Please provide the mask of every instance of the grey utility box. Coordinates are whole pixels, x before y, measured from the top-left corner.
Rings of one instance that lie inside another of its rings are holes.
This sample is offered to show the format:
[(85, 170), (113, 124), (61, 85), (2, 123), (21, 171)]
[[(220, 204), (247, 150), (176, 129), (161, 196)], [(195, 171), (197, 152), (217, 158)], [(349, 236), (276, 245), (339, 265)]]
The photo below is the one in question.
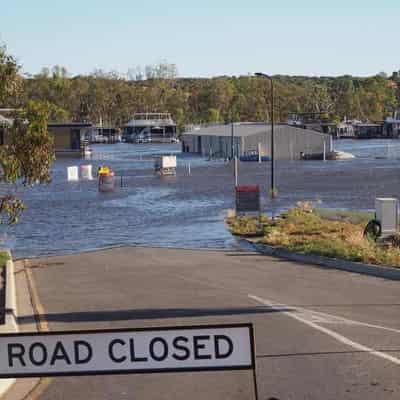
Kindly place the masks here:
[(382, 230), (381, 236), (384, 237), (392, 235), (397, 232), (398, 224), (398, 199), (394, 198), (376, 198), (375, 201), (376, 216), (376, 220), (380, 222)]

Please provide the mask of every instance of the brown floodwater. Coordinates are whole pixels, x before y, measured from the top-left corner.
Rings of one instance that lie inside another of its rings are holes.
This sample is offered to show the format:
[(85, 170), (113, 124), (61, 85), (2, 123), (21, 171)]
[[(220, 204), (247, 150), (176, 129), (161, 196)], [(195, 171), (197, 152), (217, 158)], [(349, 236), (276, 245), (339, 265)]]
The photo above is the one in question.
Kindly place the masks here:
[[(222, 161), (209, 161), (200, 157), (180, 153), (180, 145), (137, 145), (121, 143), (113, 145), (96, 145), (91, 160), (58, 159), (53, 166), (53, 181), (49, 184), (19, 191), (28, 207), (17, 226), (10, 228), (2, 227), (1, 236), (6, 245), (12, 248), (15, 256), (25, 257), (49, 254), (60, 254), (117, 245), (137, 245), (191, 248), (235, 248), (239, 243), (228, 233), (223, 222), (225, 210), (234, 208), (234, 182), (232, 164)], [(373, 210), (375, 196), (400, 196), (400, 140), (368, 140), (364, 141), (342, 140), (335, 142), (335, 148), (352, 152), (358, 158), (348, 161), (301, 161), (276, 163), (276, 181), (279, 195), (272, 203), (267, 194), (269, 182), (270, 163), (239, 163), (239, 184), (259, 184), (261, 188), (263, 211), (276, 213), (304, 200), (313, 201), (321, 207), (362, 210)], [(97, 181), (67, 182), (67, 167), (91, 163), (95, 172), (99, 165), (108, 164), (117, 174), (117, 185), (114, 193), (98, 193)], [(153, 174), (153, 155), (161, 153), (178, 155), (177, 176), (163, 179)]]

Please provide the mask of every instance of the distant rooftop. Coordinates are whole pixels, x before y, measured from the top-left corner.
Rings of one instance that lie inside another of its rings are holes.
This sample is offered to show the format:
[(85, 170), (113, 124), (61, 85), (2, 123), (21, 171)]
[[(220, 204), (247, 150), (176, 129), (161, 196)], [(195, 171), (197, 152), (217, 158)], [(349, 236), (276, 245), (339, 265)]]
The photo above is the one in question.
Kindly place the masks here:
[(400, 123), (400, 115), (399, 115), (395, 118), (389, 117), (385, 119), (385, 122), (388, 123)]
[(83, 122), (69, 122), (55, 123), (57, 122), (51, 123), (52, 122), (48, 123), (48, 127), (74, 127), (78, 128), (83, 127), (91, 127), (92, 125), (91, 123)]
[(156, 119), (172, 119), (171, 114), (169, 113), (135, 113), (133, 117), (133, 119), (151, 119), (149, 120)]
[[(198, 126), (193, 125), (190, 130), (188, 130), (183, 133), (184, 135), (203, 136), (232, 136), (232, 124), (214, 124), (216, 125)], [(249, 122), (242, 122), (233, 124), (234, 136), (239, 137), (244, 137), (253, 135), (261, 133), (265, 133), (271, 131), (271, 123)], [(300, 133), (304, 133), (305, 130), (297, 127), (282, 123), (275, 124), (275, 129), (278, 130), (283, 127), (289, 127), (293, 129), (297, 129)], [(314, 131), (310, 131), (319, 135), (323, 135), (325, 134)]]
[(135, 127), (146, 127), (150, 126), (155, 127), (172, 126), (176, 125), (172, 118), (171, 113), (137, 113), (133, 115), (133, 118), (124, 126)]
[(379, 127), (382, 125), (378, 123), (371, 123), (367, 122), (369, 123), (358, 123), (354, 124), (354, 126), (363, 127)]
[(11, 126), (13, 123), (13, 119), (9, 118), (7, 118), (5, 117), (0, 114), (0, 126)]
[(320, 111), (318, 112), (290, 112), (287, 114), (292, 115), (317, 115), (326, 114), (330, 114), (330, 112), (326, 111)]

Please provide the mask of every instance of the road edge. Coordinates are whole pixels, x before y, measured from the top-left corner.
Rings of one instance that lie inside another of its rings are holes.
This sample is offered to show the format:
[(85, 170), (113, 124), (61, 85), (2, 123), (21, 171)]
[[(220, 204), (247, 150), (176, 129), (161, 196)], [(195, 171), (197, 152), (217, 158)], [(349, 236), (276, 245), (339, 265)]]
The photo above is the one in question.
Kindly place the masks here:
[(332, 258), (316, 255), (294, 252), (281, 248), (270, 246), (265, 244), (257, 243), (247, 239), (241, 239), (249, 244), (258, 252), (262, 254), (297, 262), (331, 269), (335, 269), (355, 273), (382, 278), (391, 280), (400, 281), (400, 268), (383, 267), (370, 264), (367, 264)]
[[(9, 249), (5, 249), (1, 250), (7, 253), (9, 257), (7, 261), (5, 266), (6, 270), (5, 289), (6, 290), (5, 297), (6, 297), (5, 304), (5, 324), (0, 326), (0, 334), (5, 333), (14, 333), (18, 332), (17, 315), (17, 310), (16, 289), (15, 284), (14, 265), (11, 253)], [(0, 379), (0, 398), (16, 383), (16, 378), (12, 378), (8, 379)]]

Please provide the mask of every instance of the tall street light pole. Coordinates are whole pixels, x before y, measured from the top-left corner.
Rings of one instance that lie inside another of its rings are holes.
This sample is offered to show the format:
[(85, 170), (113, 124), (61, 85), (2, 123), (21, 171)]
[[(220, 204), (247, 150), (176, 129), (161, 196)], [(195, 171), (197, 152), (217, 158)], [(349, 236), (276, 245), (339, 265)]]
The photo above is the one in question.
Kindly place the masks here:
[(270, 80), (271, 88), (270, 100), (271, 106), (271, 158), (271, 175), (270, 190), (271, 198), (273, 199), (277, 196), (277, 192), (275, 186), (275, 157), (274, 150), (275, 152), (274, 145), (274, 86), (272, 77), (266, 74), (258, 72), (254, 75), (261, 77), (266, 78)]

